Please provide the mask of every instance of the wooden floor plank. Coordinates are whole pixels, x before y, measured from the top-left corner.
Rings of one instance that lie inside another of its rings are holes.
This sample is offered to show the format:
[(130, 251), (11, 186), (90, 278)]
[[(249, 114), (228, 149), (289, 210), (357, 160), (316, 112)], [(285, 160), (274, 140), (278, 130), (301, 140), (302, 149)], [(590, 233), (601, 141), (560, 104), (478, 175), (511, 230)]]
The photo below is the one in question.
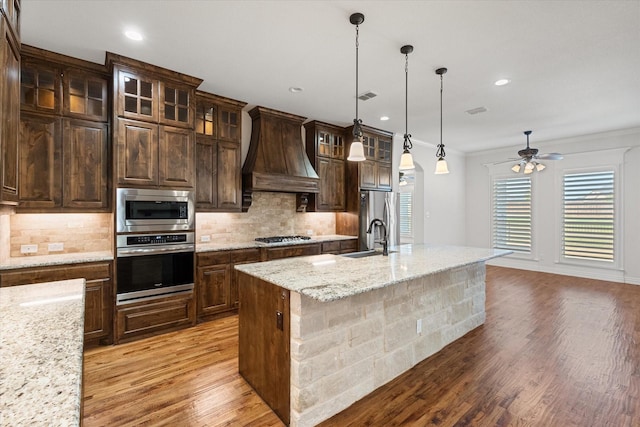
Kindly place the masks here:
[[(504, 268), (487, 267), (487, 319), (485, 324), (325, 422), (321, 426), (591, 426), (640, 426), (640, 287), (601, 281)], [(94, 348), (85, 352), (84, 393), (84, 426), (282, 426), (281, 422), (238, 374), (237, 353), (237, 315), (197, 325), (189, 329), (116, 346)]]

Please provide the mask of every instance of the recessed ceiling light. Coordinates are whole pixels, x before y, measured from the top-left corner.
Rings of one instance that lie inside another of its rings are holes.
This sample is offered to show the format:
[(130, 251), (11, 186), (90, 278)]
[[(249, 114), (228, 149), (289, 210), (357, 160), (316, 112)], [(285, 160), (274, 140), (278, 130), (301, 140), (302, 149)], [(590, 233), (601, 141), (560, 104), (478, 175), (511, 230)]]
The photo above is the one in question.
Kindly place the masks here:
[(133, 29), (125, 31), (125, 36), (130, 39), (135, 41), (139, 41), (143, 40), (143, 37), (141, 33), (136, 30), (131, 30)]
[(303, 91), (303, 88), (299, 87), (290, 87), (289, 90), (292, 93), (299, 93)]
[(388, 121), (389, 119), (389, 117), (387, 116), (381, 116), (380, 119), (382, 121)]
[(512, 81), (508, 79), (500, 79), (496, 81), (495, 81), (494, 85), (499, 86), (503, 86), (508, 84)]

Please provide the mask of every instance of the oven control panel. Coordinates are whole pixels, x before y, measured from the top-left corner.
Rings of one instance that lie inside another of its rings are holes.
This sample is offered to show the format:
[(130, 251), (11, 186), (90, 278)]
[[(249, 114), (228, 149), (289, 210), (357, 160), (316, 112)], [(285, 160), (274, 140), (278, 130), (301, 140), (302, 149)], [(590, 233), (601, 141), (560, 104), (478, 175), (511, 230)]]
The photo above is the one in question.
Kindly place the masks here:
[(155, 235), (143, 235), (127, 236), (127, 245), (136, 245), (155, 244), (178, 243), (187, 243), (187, 234), (157, 234)]
[(136, 234), (121, 234), (117, 236), (116, 241), (117, 248), (142, 247), (155, 247), (190, 244), (194, 244), (194, 232), (186, 232), (182, 233)]

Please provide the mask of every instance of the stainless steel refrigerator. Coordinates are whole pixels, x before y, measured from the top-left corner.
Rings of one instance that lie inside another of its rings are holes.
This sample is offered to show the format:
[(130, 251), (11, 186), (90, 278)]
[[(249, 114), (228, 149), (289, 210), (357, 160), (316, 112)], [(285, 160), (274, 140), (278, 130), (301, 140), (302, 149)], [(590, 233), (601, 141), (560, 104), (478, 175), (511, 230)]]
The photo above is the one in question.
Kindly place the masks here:
[(360, 196), (359, 225), (359, 251), (381, 247), (380, 243), (375, 243), (383, 238), (381, 227), (374, 227), (371, 233), (366, 232), (373, 219), (379, 219), (383, 221), (387, 230), (387, 239), (389, 247), (394, 246), (399, 244), (399, 211), (398, 194), (394, 192), (368, 191), (361, 191)]

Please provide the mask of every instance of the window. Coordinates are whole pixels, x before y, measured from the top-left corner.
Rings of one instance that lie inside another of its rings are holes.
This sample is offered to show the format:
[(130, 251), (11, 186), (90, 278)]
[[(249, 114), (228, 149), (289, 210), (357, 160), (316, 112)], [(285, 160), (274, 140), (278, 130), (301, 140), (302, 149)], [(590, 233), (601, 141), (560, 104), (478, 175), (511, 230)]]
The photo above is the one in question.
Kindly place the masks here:
[(405, 239), (412, 239), (413, 237), (412, 208), (413, 209), (413, 192), (399, 192), (400, 216), (399, 220), (400, 230), (400, 238), (404, 240)]
[(531, 222), (532, 216), (531, 193), (531, 177), (520, 177), (518, 178), (495, 179), (493, 185), (493, 247), (497, 249), (503, 249), (521, 253), (531, 254)]
[(563, 181), (562, 254), (567, 258), (605, 261), (614, 262), (614, 203), (615, 175), (613, 170), (595, 172), (564, 174)]

